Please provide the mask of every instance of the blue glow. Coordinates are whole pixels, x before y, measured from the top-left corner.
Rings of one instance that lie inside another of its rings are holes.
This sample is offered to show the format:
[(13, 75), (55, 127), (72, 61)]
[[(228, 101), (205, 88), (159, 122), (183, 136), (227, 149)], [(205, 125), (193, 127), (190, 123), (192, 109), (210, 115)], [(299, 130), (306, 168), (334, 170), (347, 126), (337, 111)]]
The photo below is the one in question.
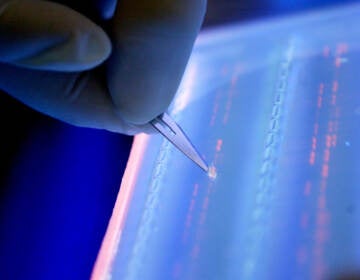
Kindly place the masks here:
[(360, 29), (348, 27), (359, 24), (359, 6), (351, 6), (272, 22), (268, 21), (246, 26), (235, 26), (207, 32), (199, 38), (182, 85), (170, 112), (187, 133), (204, 157), (216, 169), (217, 177), (212, 180), (159, 135), (151, 137), (146, 147), (144, 160), (141, 164), (125, 226), (113, 265), (110, 270), (113, 279), (141, 279), (145, 274), (147, 279), (320, 279), (360, 267), (359, 213), (355, 211), (359, 190), (356, 186), (360, 179), (358, 154), (360, 139), (359, 107), (360, 103), (358, 71), (360, 63)]
[(23, 146), (13, 165), (12, 172), (8, 177), (8, 191), (1, 205), (4, 214), (1, 218), (0, 244), (2, 249), (0, 257), (1, 267), (0, 275), (2, 279), (24, 279), (28, 278), (47, 279), (88, 279), (109, 218), (122, 175), (119, 171), (126, 164), (127, 154), (123, 151), (131, 144), (130, 140), (120, 136), (102, 131), (78, 128), (50, 120), (35, 128)]

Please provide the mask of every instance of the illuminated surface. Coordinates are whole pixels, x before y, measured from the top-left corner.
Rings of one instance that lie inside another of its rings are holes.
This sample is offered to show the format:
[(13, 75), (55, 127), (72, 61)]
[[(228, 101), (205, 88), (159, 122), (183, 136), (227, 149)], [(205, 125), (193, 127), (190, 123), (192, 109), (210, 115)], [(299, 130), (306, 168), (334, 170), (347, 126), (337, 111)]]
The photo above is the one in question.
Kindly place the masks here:
[[(360, 6), (311, 14), (301, 17), (251, 25), (230, 27), (202, 34), (198, 41), (178, 95), (169, 112), (183, 128), (211, 167), (208, 175), (160, 136), (138, 136), (130, 159), (112, 220), (93, 274), (93, 280), (108, 277), (115, 279), (318, 279), (360, 267), (360, 68)], [(121, 215), (117, 209), (124, 204)]]

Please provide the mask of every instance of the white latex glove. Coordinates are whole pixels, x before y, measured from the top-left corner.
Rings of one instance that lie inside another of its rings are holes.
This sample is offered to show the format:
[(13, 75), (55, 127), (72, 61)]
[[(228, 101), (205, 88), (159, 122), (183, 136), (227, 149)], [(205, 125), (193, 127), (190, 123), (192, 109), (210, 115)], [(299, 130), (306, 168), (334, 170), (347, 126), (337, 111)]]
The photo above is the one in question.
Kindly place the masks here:
[[(41, 112), (74, 125), (96, 128), (127, 134), (133, 134), (144, 131), (151, 131), (149, 122), (167, 109), (178, 87), (202, 21), (206, 7), (206, 0), (129, 0), (85, 1), (73, 0), (71, 6), (81, 10), (82, 14), (64, 4), (38, 0), (0, 0), (0, 88), (22, 102)], [(106, 25), (106, 31), (99, 26), (95, 22)]]

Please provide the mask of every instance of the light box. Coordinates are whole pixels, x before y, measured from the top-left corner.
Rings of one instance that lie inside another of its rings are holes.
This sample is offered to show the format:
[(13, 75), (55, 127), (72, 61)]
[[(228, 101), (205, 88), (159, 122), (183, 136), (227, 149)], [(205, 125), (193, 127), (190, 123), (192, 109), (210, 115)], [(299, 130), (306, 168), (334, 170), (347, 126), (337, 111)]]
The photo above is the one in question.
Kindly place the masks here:
[(243, 25), (234, 25), (203, 32), (198, 39), (178, 93), (168, 112), (184, 130), (213, 170), (212, 177), (208, 175), (159, 135), (136, 137), (115, 208), (92, 275), (94, 279), (323, 279), (360, 268), (360, 16), (360, 5), (354, 5), (297, 16)]

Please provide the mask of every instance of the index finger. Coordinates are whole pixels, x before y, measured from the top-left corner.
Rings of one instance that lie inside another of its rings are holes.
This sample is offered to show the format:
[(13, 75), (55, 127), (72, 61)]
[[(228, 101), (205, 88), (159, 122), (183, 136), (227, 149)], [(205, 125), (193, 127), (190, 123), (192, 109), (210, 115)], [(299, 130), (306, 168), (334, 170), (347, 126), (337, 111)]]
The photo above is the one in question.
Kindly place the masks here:
[(109, 61), (107, 78), (110, 92), (118, 113), (121, 117), (130, 123), (139, 124), (147, 123), (166, 110), (174, 96), (178, 87), (188, 60), (195, 40), (200, 28), (206, 8), (206, 0), (124, 0), (119, 2), (115, 14), (111, 36), (113, 41), (113, 52)]

